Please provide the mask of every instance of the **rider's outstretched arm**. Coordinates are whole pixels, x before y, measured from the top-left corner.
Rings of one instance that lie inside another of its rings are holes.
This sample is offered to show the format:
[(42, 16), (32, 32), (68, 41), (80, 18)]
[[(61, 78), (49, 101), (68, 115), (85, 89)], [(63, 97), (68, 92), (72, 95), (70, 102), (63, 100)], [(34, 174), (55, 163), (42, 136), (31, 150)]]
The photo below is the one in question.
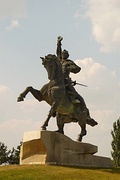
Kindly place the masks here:
[(60, 35), (57, 40), (57, 46), (56, 53), (60, 60), (62, 59), (62, 50), (61, 46), (62, 46), (61, 42), (63, 39)]

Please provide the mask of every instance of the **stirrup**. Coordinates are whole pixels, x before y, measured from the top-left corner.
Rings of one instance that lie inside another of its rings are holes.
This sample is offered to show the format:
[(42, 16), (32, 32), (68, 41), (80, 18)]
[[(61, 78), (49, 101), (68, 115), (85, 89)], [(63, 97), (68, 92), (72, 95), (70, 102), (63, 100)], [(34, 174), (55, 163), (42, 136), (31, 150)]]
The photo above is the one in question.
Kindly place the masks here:
[(71, 100), (73, 104), (80, 104), (80, 101), (77, 99), (73, 99)]

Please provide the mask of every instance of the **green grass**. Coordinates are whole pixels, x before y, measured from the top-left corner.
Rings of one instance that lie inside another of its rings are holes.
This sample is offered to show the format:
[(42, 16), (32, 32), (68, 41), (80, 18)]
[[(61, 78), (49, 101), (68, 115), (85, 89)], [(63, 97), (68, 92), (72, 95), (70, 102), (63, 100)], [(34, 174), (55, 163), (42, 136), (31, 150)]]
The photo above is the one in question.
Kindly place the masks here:
[(120, 178), (120, 168), (113, 168), (109, 169), (97, 168), (84, 168), (66, 167), (59, 166), (43, 165), (13, 165), (9, 166), (1, 166), (0, 169), (0, 180), (119, 180)]

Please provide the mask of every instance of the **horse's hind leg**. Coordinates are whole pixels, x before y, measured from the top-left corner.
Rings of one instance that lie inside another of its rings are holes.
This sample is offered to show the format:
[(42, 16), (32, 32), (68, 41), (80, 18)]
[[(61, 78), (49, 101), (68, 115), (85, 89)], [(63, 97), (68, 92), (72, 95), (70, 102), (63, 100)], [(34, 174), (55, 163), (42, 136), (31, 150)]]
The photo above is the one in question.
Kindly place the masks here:
[(64, 134), (64, 120), (65, 116), (59, 113), (58, 112), (56, 117), (58, 129), (56, 132), (58, 132)]
[(24, 101), (24, 99), (29, 92), (31, 92), (31, 93), (38, 101), (42, 101), (43, 99), (42, 100), (42, 95), (39, 90), (34, 89), (32, 86), (30, 86), (26, 88), (19, 96), (17, 100), (17, 102)]
[(54, 102), (52, 105), (47, 118), (45, 122), (44, 123), (41, 128), (42, 130), (46, 130), (46, 128), (48, 125), (49, 121), (52, 116), (55, 117), (56, 115), (56, 110), (55, 112), (56, 108), (56, 105), (58, 105)]
[[(57, 103), (53, 102), (53, 103), (49, 112), (48, 116), (46, 120), (42, 126), (41, 128), (42, 130), (46, 130), (46, 128), (48, 125), (49, 121), (52, 116), (55, 117), (56, 115), (56, 111)], [(61, 133), (64, 133), (62, 130)], [(59, 127), (59, 126), (58, 125), (58, 127)]]
[(81, 128), (81, 132), (78, 136), (78, 141), (82, 141), (83, 135), (84, 137), (87, 133), (86, 128), (86, 120), (87, 116), (86, 111), (83, 111), (81, 115), (80, 113), (78, 116), (79, 117), (78, 120), (78, 124), (79, 124)]
[(84, 122), (83, 124), (79, 124), (81, 128), (81, 132), (78, 136), (78, 141), (82, 141), (83, 135), (84, 137), (87, 133), (86, 128), (86, 124)]
[(49, 114), (46, 120), (42, 126), (41, 127), (42, 130), (46, 130), (46, 128), (48, 125), (48, 123), (51, 117)]

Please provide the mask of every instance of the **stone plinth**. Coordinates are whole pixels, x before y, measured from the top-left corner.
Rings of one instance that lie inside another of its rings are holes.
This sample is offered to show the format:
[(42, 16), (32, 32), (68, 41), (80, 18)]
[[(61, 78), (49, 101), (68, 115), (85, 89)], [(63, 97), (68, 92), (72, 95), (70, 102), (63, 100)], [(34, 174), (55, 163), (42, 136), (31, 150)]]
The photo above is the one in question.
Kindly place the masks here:
[(90, 144), (81, 142), (77, 142), (72, 140), (66, 136), (62, 134), (56, 132), (46, 131), (31, 131), (29, 132), (25, 132), (23, 136), (23, 142), (21, 147), (20, 158), (20, 164), (46, 164), (67, 165), (85, 166), (98, 167), (110, 167), (112, 163), (110, 158), (102, 157), (93, 155), (97, 152), (97, 146)]

